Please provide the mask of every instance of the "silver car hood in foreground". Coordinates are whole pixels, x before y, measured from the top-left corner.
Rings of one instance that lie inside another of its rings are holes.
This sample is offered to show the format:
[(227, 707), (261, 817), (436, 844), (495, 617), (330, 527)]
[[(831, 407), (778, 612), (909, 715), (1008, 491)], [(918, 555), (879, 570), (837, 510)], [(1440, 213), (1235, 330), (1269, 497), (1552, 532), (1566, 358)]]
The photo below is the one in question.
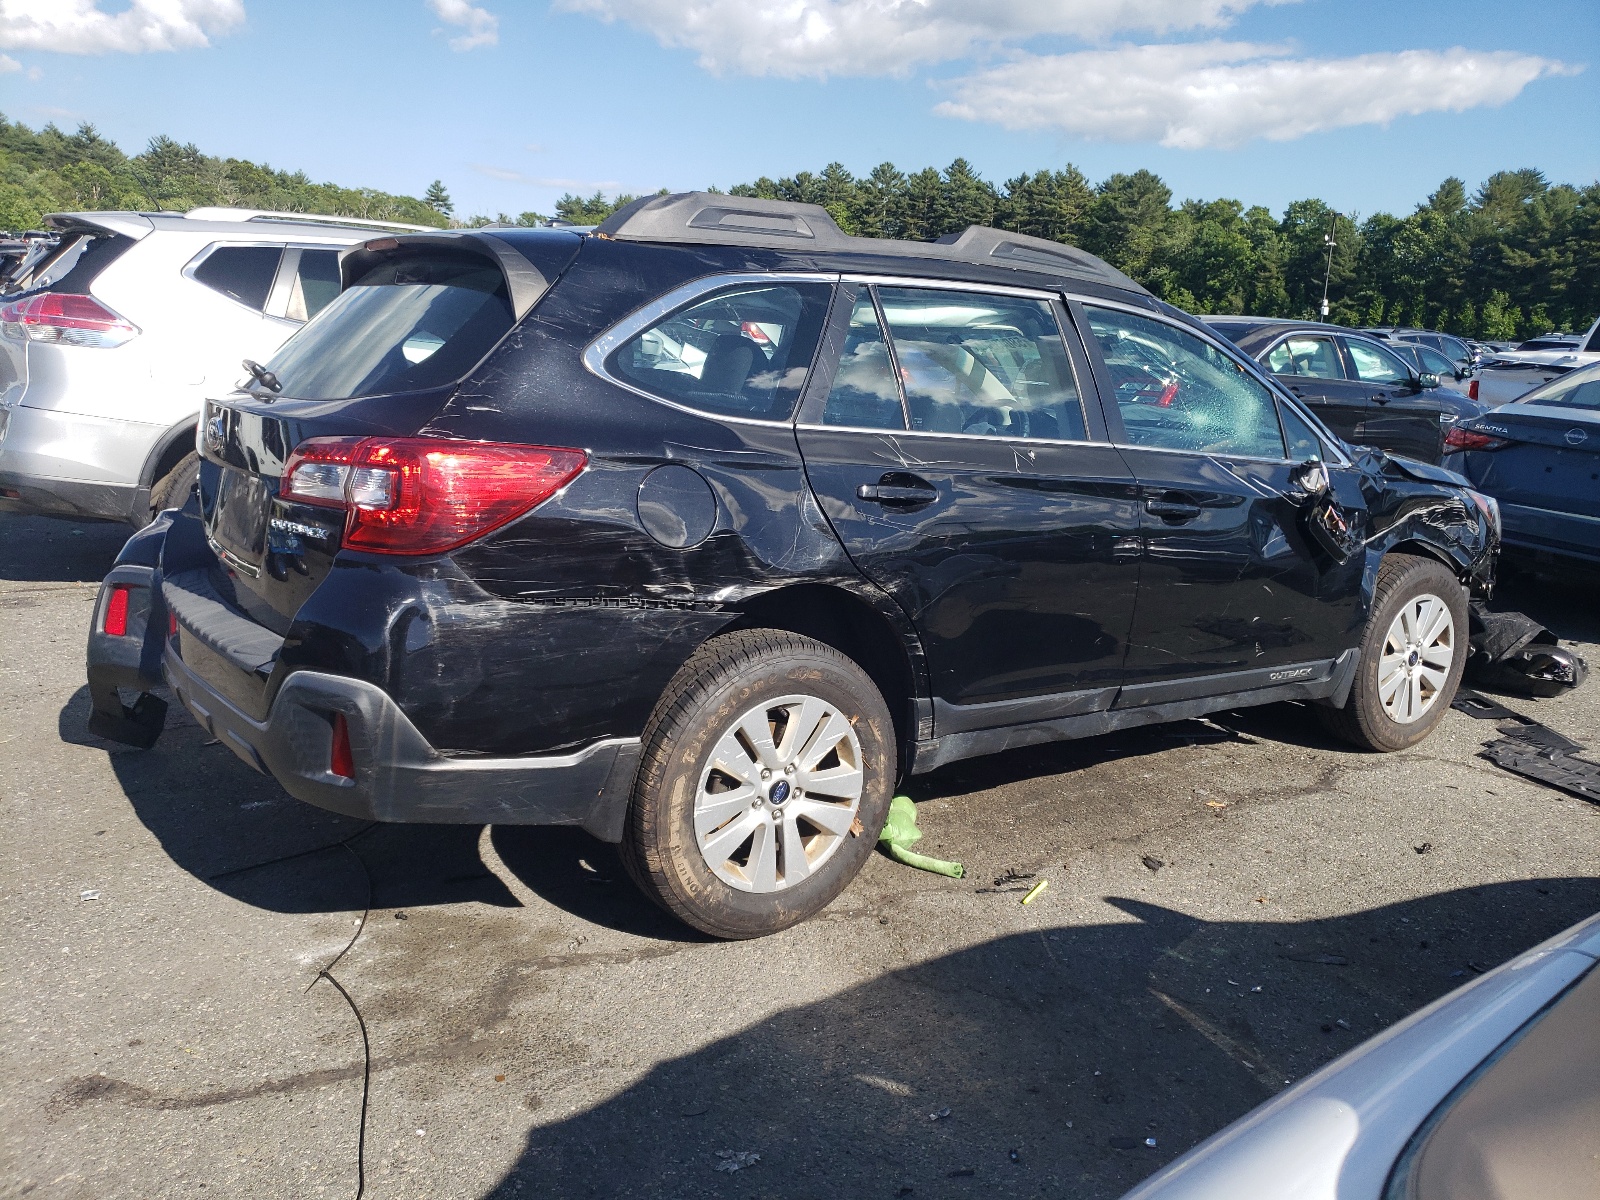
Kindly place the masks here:
[(1600, 962), (1600, 915), (1574, 927), (1432, 1003), (1304, 1079), (1185, 1154), (1127, 1194), (1123, 1200), (1379, 1200), (1392, 1167), (1417, 1129), (1454, 1087), (1563, 990)]

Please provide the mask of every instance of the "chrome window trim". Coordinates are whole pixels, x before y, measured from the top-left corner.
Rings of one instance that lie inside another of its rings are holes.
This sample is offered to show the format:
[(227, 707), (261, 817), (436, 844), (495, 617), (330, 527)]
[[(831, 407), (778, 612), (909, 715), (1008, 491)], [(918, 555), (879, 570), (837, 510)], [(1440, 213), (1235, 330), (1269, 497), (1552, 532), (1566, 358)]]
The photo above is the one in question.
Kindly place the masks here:
[(1046, 446), (1089, 446), (1105, 448), (1114, 444), (1106, 441), (1065, 439), (1029, 438), (1000, 435), (977, 435), (960, 432), (911, 430), (901, 428), (863, 427), (843, 425), (828, 425), (809, 422), (796, 422), (795, 429), (821, 433), (854, 433), (896, 437), (909, 436), (923, 438), (958, 439), (977, 444), (1003, 444), (1024, 448), (1035, 445)]
[(609, 373), (604, 366), (608, 358), (624, 344), (673, 312), (710, 293), (732, 287), (794, 283), (819, 283), (835, 286), (841, 278), (837, 272), (774, 272), (770, 273), (732, 273), (706, 276), (683, 284), (635, 310), (614, 324), (589, 343), (582, 355), (583, 366), (593, 375), (613, 385), (673, 409), (703, 418), (766, 427), (793, 427), (794, 414), (782, 419), (745, 417), (700, 409), (665, 398)]
[[(1274, 378), (1257, 362), (1238, 348), (1207, 330), (1199, 330), (1174, 322), (1158, 311), (1114, 300), (1068, 292), (1067, 299), (1086, 307), (1105, 307), (1118, 309), (1159, 321), (1208, 343), (1228, 357), (1246, 368), (1250, 375), (1265, 386), (1270, 394), (1281, 403), (1285, 403), (1304, 419), (1309, 415)], [(1296, 464), (1296, 460), (1288, 458), (1267, 458), (1145, 446), (1129, 443), (1112, 442), (1120, 448), (1170, 453), (1204, 454), (1208, 457), (1244, 461)], [(1348, 467), (1352, 462), (1336, 444), (1326, 447), (1337, 456), (1336, 466)], [(1307, 422), (1314, 431), (1325, 424), (1313, 416)]]
[(933, 290), (986, 293), (1048, 301), (1059, 298), (1062, 293), (1045, 289), (1019, 287), (1012, 285), (956, 280), (947, 280), (925, 276), (906, 276), (857, 273), (846, 273), (838, 277), (840, 282), (873, 285), (881, 287), (909, 287)]

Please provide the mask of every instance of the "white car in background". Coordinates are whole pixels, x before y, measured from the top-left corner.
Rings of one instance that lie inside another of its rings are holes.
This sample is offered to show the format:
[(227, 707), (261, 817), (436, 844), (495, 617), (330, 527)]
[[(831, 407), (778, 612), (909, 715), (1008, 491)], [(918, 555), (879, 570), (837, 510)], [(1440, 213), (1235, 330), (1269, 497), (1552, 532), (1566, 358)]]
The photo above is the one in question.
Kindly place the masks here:
[(93, 212), (53, 214), (45, 220), (60, 242), (13, 274), (0, 301), (0, 511), (118, 520), (142, 527), (160, 508), (182, 503), (196, 475), (195, 428), (205, 395), (227, 392), (243, 374), (241, 360), (263, 361), (340, 291), (339, 251), (379, 230), (421, 229), (388, 223), (233, 208), (197, 208), (185, 213)]
[(1483, 361), (1473, 397), (1492, 408), (1519, 398), (1534, 388), (1578, 368), (1600, 361), (1600, 317), (1572, 346), (1540, 350), (1523, 350), (1495, 355)]

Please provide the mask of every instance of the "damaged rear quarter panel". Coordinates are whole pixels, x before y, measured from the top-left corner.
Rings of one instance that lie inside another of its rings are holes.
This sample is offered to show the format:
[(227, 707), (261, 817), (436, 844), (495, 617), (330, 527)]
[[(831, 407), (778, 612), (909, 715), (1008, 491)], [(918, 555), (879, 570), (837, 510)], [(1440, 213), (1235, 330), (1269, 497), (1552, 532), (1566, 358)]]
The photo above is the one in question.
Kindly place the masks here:
[[(415, 563), (347, 554), (298, 615), (280, 669), (314, 665), (367, 678), (388, 690), (431, 743), (445, 750), (501, 754), (533, 753), (583, 744), (605, 736), (638, 736), (670, 677), (705, 639), (741, 620), (749, 602), (791, 585), (827, 585), (852, 593), (892, 623), (919, 679), (916, 637), (894, 604), (859, 578), (811, 497), (791, 425), (703, 417), (631, 392), (591, 373), (581, 364), (582, 347), (625, 314), (690, 278), (773, 266), (748, 250), (626, 248), (590, 238), (562, 281), (424, 429), (423, 434), (583, 449), (589, 464), (564, 490), (519, 521), (444, 559)], [(662, 545), (645, 530), (638, 513), (639, 487), (650, 472), (667, 463), (686, 467), (702, 477), (715, 501), (715, 522), (705, 539), (684, 549)]]

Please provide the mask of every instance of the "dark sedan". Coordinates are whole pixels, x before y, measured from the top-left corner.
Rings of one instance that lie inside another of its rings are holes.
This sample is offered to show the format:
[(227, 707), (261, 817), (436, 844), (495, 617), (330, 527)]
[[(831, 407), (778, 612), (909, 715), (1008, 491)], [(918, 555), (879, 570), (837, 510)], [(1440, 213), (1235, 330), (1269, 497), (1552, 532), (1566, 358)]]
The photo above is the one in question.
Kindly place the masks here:
[(1506, 546), (1600, 563), (1600, 362), (1559, 377), (1483, 416), (1462, 423), (1448, 433), (1447, 448), (1460, 455), (1463, 470), (1481, 491), (1499, 500), (1504, 526), (1504, 542)]
[(1313, 409), (1323, 422), (1348, 442), (1373, 446), (1433, 464), (1442, 462), (1444, 433), (1459, 421), (1481, 415), (1486, 409), (1464, 394), (1442, 387), (1438, 375), (1416, 371), (1390, 347), (1360, 333), (1338, 326), (1257, 317), (1213, 316), (1201, 319), (1256, 360)]

